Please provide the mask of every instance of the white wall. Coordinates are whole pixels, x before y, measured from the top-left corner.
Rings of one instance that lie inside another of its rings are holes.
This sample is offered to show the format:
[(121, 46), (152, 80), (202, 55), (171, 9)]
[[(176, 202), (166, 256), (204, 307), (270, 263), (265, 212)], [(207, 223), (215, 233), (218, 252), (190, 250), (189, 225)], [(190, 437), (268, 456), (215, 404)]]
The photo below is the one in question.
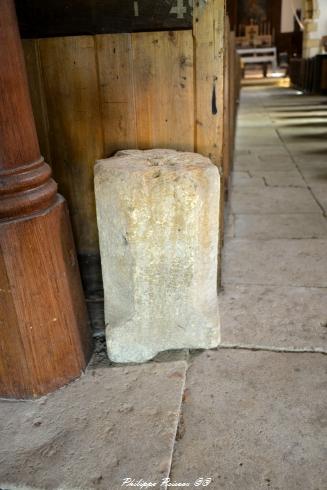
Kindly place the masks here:
[[(302, 8), (302, 0), (282, 0), (281, 21), (281, 32), (284, 33), (289, 32), (293, 32), (293, 28), (294, 26), (293, 21), (294, 11), (295, 10), (299, 8)], [(327, 5), (327, 0), (320, 0), (321, 2), (326, 3), (326, 7)], [(293, 9), (294, 6), (294, 10)]]
[(317, 19), (318, 23), (317, 38), (321, 38), (322, 36), (327, 35), (327, 0), (318, 0), (319, 18)]

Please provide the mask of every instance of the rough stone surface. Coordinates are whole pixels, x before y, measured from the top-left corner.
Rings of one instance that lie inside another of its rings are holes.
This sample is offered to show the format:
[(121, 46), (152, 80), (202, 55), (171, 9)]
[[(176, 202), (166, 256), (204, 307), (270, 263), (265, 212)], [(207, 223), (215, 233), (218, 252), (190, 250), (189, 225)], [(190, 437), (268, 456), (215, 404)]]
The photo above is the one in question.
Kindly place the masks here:
[(266, 186), (271, 187), (307, 187), (301, 175), (297, 170), (283, 171), (278, 170), (270, 171), (263, 168), (260, 170), (257, 168), (250, 171), (237, 171), (233, 172), (231, 181), (233, 186), (241, 187), (242, 186), (254, 187), (258, 186), (262, 187)]
[(35, 401), (16, 402), (0, 400), (0, 419), (1, 435), (0, 458), (0, 489), (28, 487), (39, 490), (92, 490), (118, 490), (122, 488), (122, 480), (127, 477), (159, 482), (169, 474), (185, 380), (186, 362), (179, 361), (170, 363), (150, 363), (145, 365), (114, 368), (102, 368), (87, 371), (80, 379), (50, 395)]
[(322, 154), (326, 155), (327, 147), (326, 140), (325, 136), (320, 139), (316, 138), (314, 141), (309, 141), (308, 139), (301, 137), (303, 138), (297, 141), (298, 142), (287, 143), (287, 147), (292, 154), (296, 155), (302, 154), (306, 154), (311, 155), (312, 153), (321, 156)]
[(303, 354), (221, 350), (201, 354), (195, 358), (188, 372), (183, 409), (183, 436), (176, 444), (171, 478), (178, 481), (193, 481), (201, 476), (212, 478), (212, 483), (207, 488), (215, 490), (319, 490), (326, 489), (327, 473), (327, 418), (326, 414), (327, 394), (326, 374), (327, 370), (327, 356), (320, 354)]
[(310, 186), (312, 185), (316, 185), (327, 184), (327, 165), (325, 162), (325, 166), (317, 164), (311, 167), (304, 166), (302, 167), (299, 165), (300, 170), (306, 181)]
[(284, 286), (302, 286), (327, 288), (327, 263), (326, 259), (327, 239), (317, 239), (287, 240), (279, 239), (266, 241), (262, 240), (233, 239), (228, 241), (228, 245), (224, 247), (223, 260), (223, 283), (228, 284), (250, 284)]
[(263, 178), (260, 176), (253, 176), (250, 172), (246, 171), (234, 171), (231, 175), (230, 183), (232, 187), (255, 187), (259, 186), (260, 187), (264, 187), (265, 185)]
[(322, 184), (318, 184), (310, 185), (312, 193), (319, 204), (324, 211), (326, 216), (327, 216), (327, 181), (326, 181)]
[(229, 236), (236, 238), (250, 238), (253, 240), (262, 240), (282, 238), (294, 239), (307, 238), (318, 238), (327, 237), (327, 221), (322, 214), (316, 213), (310, 214), (272, 214), (268, 216), (263, 214), (246, 214), (230, 215)]
[(288, 154), (284, 155), (274, 154), (274, 153), (266, 155), (267, 154), (257, 153), (252, 149), (251, 154), (245, 155), (241, 157), (237, 157), (234, 166), (235, 170), (240, 171), (270, 171), (274, 170), (279, 171), (292, 171), (294, 168), (292, 161)]
[(220, 296), (220, 308), (222, 331), (222, 344), (250, 346), (263, 348), (321, 350), (327, 352), (327, 327), (326, 290), (320, 288), (282, 287), (239, 285), (225, 285), (224, 291)]
[(292, 171), (286, 172), (280, 171), (264, 172), (263, 176), (266, 186), (277, 187), (307, 187), (302, 177), (299, 172), (295, 170), (296, 171)]
[(269, 146), (279, 145), (280, 141), (275, 131), (271, 128), (267, 128), (261, 127), (260, 132), (260, 138), (258, 138), (258, 128), (248, 128), (239, 127), (237, 132), (236, 141), (236, 145), (239, 146), (245, 145), (248, 146), (255, 146), (258, 148), (262, 146), (264, 147)]
[(321, 210), (313, 198), (308, 189), (288, 187), (274, 187), (256, 188), (255, 193), (252, 188), (242, 187), (233, 190), (230, 203), (231, 209), (233, 213), (252, 214), (260, 214), (311, 213), (321, 213)]
[(207, 159), (197, 154), (177, 152), (173, 150), (130, 150), (118, 152), (115, 157), (99, 161), (95, 168), (95, 187), (102, 268), (104, 282), (106, 331), (109, 357), (115, 362), (142, 362), (151, 358), (161, 351), (169, 349), (192, 348), (212, 348), (219, 344), (219, 325), (217, 291), (217, 265), (219, 202), (219, 177), (217, 168)]
[(298, 154), (294, 155), (294, 159), (297, 165), (300, 169), (303, 174), (306, 174), (306, 172), (321, 172), (323, 179), (326, 179), (327, 170), (326, 159), (326, 154)]

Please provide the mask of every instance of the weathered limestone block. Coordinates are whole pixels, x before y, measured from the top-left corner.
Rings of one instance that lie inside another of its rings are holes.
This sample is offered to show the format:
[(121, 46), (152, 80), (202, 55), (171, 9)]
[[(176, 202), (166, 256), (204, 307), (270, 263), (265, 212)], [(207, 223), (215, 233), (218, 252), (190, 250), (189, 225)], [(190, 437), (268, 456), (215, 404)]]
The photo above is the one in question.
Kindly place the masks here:
[(217, 289), (217, 262), (220, 184), (218, 170), (208, 159), (198, 154), (178, 152), (174, 150), (125, 150), (108, 159), (98, 161), (95, 167), (95, 189), (105, 301), (105, 315), (108, 355), (115, 362), (142, 362), (150, 359), (161, 351), (169, 349), (194, 348), (212, 348), (217, 346), (220, 339)]

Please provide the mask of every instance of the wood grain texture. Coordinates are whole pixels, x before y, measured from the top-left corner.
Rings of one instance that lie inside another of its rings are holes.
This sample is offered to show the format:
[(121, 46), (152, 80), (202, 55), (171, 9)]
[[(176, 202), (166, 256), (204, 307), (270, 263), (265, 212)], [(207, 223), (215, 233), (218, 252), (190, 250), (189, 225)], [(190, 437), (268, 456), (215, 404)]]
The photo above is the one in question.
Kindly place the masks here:
[(28, 89), (26, 71), (15, 15), (13, 0), (0, 0), (0, 59), (1, 63), (0, 78), (1, 101), (0, 106), (0, 397), (27, 398), (44, 394), (67, 383), (78, 376), (85, 367), (90, 353), (90, 341), (86, 312), (68, 215), (63, 198), (56, 193), (57, 185), (51, 177), (51, 170), (41, 157), (36, 132)]
[(193, 29), (195, 49), (195, 80), (196, 102), (195, 114), (196, 120), (196, 151), (208, 157), (217, 165), (222, 167), (223, 157), (224, 83), (224, 62), (225, 10), (225, 0), (208, 0), (205, 5), (195, 1), (193, 15)]
[(53, 203), (56, 193), (56, 184), (51, 178), (51, 171), (41, 158), (30, 100), (23, 54), (18, 32), (13, 0), (2, 0), (0, 4), (0, 70), (0, 175), (0, 219), (23, 215), (48, 207)]
[(138, 148), (142, 149), (149, 148), (170, 148), (185, 151), (194, 151), (194, 96), (193, 73), (193, 44), (191, 31), (170, 31), (168, 32), (142, 33), (132, 34), (134, 85)]
[(73, 239), (68, 223), (68, 214), (63, 198), (58, 196), (56, 203), (46, 211), (30, 217), (0, 222), (0, 396), (6, 397), (25, 398), (42, 395), (56, 389), (79, 376), (90, 354), (90, 345), (86, 311), (81, 286)]
[(95, 161), (103, 156), (103, 140), (95, 49), (93, 36), (82, 36), (81, 37), (59, 38), (46, 39), (39, 43), (40, 54), (49, 122), (49, 135), (51, 151), (51, 161), (54, 175), (59, 184), (59, 189), (68, 201), (69, 207), (71, 213), (75, 237), (79, 251), (86, 253), (97, 248), (97, 234), (93, 180), (93, 168)]
[(47, 163), (51, 163), (51, 157), (49, 137), (49, 127), (47, 109), (46, 105), (42, 72), (38, 47), (38, 40), (32, 39), (27, 39), (22, 41), (27, 73), (28, 82), (34, 117), (41, 153)]
[(227, 198), (230, 168), (231, 148), (230, 149), (231, 141), (231, 130), (230, 123), (231, 109), (230, 105), (231, 103), (230, 94), (231, 90), (230, 83), (230, 73), (232, 62), (230, 58), (230, 51), (229, 38), (230, 34), (228, 17), (225, 22), (224, 31), (224, 79), (224, 85), (223, 89), (224, 95), (223, 127), (223, 166), (224, 188), (225, 197)]
[(230, 60), (228, 85), (229, 89), (229, 121), (230, 143), (229, 175), (229, 177), (232, 170), (234, 155), (235, 138), (236, 124), (236, 110), (238, 94), (237, 93), (237, 74), (236, 67), (237, 59), (236, 55), (235, 32), (230, 30), (229, 35), (229, 60)]
[(103, 124), (104, 150), (106, 156), (110, 156), (117, 151), (121, 149), (137, 148), (135, 101), (133, 79), (132, 40), (130, 34), (102, 35), (96, 36), (96, 44), (98, 64), (101, 107)]
[(221, 261), (223, 244), (224, 224), (224, 185), (225, 181), (223, 172), (224, 156), (224, 134), (225, 112), (225, 54), (225, 21), (226, 17), (225, 8), (225, 0), (209, 0), (204, 4), (195, 1), (193, 13), (193, 25), (195, 65), (195, 151), (209, 157), (214, 164), (218, 166), (221, 180), (220, 193), (220, 213), (217, 280), (218, 288), (221, 288)]
[(19, 165), (25, 165), (39, 159), (40, 154), (28, 89), (26, 74), (13, 1), (1, 0), (0, 9), (0, 64), (1, 68), (0, 79), (0, 92), (1, 96), (0, 113), (0, 169), (8, 169), (15, 168)]

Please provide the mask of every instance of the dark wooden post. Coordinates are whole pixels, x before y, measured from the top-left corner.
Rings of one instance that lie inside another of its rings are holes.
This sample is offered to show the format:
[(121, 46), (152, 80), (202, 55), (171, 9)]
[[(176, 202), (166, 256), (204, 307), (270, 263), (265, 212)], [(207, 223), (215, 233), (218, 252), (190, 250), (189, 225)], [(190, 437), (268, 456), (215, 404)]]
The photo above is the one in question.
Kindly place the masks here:
[(29, 398), (48, 393), (77, 377), (86, 366), (91, 346), (86, 312), (68, 213), (64, 199), (57, 192), (57, 185), (51, 177), (51, 169), (41, 158), (31, 106), (21, 44), (17, 24), (13, 0), (0, 0), (0, 397)]

